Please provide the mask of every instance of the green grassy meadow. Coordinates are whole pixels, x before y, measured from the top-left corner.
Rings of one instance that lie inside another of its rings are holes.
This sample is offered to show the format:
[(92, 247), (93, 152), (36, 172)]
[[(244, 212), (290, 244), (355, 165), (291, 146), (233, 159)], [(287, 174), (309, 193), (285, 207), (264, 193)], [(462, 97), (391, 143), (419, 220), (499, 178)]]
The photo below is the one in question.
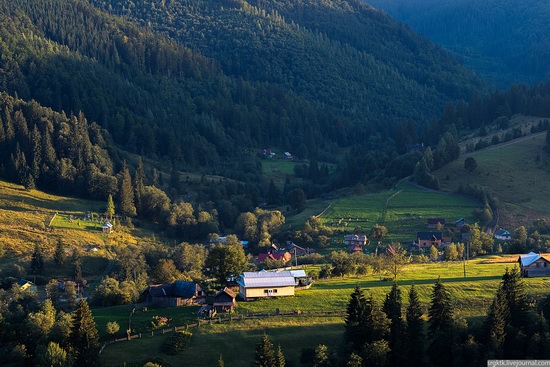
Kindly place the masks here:
[(331, 206), (320, 219), (326, 225), (332, 228), (352, 233), (356, 227), (360, 227), (362, 232), (368, 233), (373, 225), (377, 224), (387, 226), (388, 232), (385, 241), (405, 242), (415, 240), (416, 232), (429, 230), (426, 224), (428, 218), (439, 217), (446, 218), (449, 227), (454, 226), (454, 221), (459, 218), (464, 217), (467, 222), (473, 223), (473, 211), (480, 207), (480, 203), (470, 198), (459, 195), (432, 191), (417, 187), (406, 181), (402, 181), (396, 188), (385, 192), (346, 197), (333, 201)]
[[(483, 150), (466, 155), (446, 165), (433, 173), (441, 180), (443, 190), (455, 191), (460, 184), (472, 183), (490, 188), (498, 197), (507, 202), (546, 212), (549, 212), (549, 198), (547, 190), (547, 183), (550, 179), (550, 156), (542, 150), (545, 144), (545, 134), (538, 134), (491, 147)], [(471, 174), (464, 169), (464, 159), (470, 156), (474, 157), (478, 164), (478, 168)], [(521, 169), (511, 169), (514, 167), (521, 167)]]
[[(228, 366), (246, 366), (251, 364), (255, 346), (265, 329), (276, 344), (280, 342), (288, 358), (297, 363), (302, 348), (314, 347), (321, 342), (336, 348), (342, 340), (343, 317), (297, 317), (293, 318), (273, 317), (267, 319), (239, 321), (218, 325), (207, 325), (193, 331), (195, 335), (191, 347), (176, 357), (170, 357), (159, 354), (158, 348), (163, 340), (162, 336), (111, 344), (106, 347), (101, 357), (109, 365), (120, 365), (125, 362), (139, 361), (159, 355), (169, 363), (189, 366), (214, 365), (221, 352)], [(449, 262), (408, 265), (397, 279), (402, 290), (404, 303), (407, 304), (406, 295), (412, 283), (416, 287), (426, 312), (433, 285), (440, 276), (451, 295), (458, 315), (476, 324), (485, 317), (505, 269), (515, 267), (515, 256), (487, 256), (468, 261), (466, 265), (466, 279), (462, 262)], [(392, 285), (389, 281), (381, 282), (379, 276), (371, 275), (357, 277), (335, 278), (317, 281), (312, 288), (296, 292), (294, 297), (268, 299), (249, 302), (239, 302), (236, 314), (259, 313), (274, 313), (277, 308), (283, 313), (299, 310), (304, 313), (320, 311), (344, 311), (353, 288), (358, 285), (367, 291), (380, 305)], [(93, 310), (100, 329), (109, 321), (119, 321), (123, 331), (127, 326), (127, 320), (131, 307), (120, 307)], [(550, 292), (550, 279), (542, 278), (524, 279), (527, 295), (539, 299)], [(189, 320), (195, 308), (156, 309), (159, 315)], [(134, 314), (133, 328), (137, 328), (137, 318)], [(148, 311), (148, 321), (154, 312)], [(196, 360), (197, 355), (201, 356), (200, 361)], [(141, 325), (146, 326), (144, 321), (140, 321)]]

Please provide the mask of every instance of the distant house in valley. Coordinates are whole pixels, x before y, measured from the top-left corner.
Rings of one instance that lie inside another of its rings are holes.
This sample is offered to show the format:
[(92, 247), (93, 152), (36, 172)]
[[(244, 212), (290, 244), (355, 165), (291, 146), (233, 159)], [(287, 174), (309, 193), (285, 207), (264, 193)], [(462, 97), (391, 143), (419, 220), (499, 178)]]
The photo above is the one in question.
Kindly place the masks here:
[(417, 244), (419, 248), (430, 248), (432, 245), (436, 247), (440, 247), (442, 242), (442, 233), (440, 232), (417, 232)]
[(294, 296), (295, 292), (296, 279), (295, 278), (290, 271), (271, 272), (261, 271), (259, 272), (244, 272), (239, 278), (237, 282), (239, 286), (239, 296), (246, 301), (262, 298), (289, 296)]
[(258, 255), (257, 260), (257, 264), (262, 263), (268, 259), (275, 260), (281, 260), (281, 259), (285, 261), (285, 263), (291, 260), (292, 255), (287, 251), (283, 252), (285, 253), (271, 253), (273, 252), (267, 253), (262, 253)]
[(465, 219), (464, 218), (460, 218), (455, 221), (455, 226), (457, 229), (461, 229), (466, 223)]
[(200, 302), (205, 296), (203, 291), (200, 286), (196, 283), (179, 280), (177, 282), (158, 285), (150, 285), (148, 291), (148, 301), (154, 305), (166, 307), (171, 307), (189, 305)]
[(544, 254), (542, 255), (531, 252), (527, 254), (519, 256), (518, 261), (520, 269), (522, 276), (527, 277), (531, 277), (550, 276), (550, 256)]
[(258, 156), (261, 158), (272, 158), (277, 154), (270, 149), (260, 149), (258, 152)]
[(18, 286), (21, 291), (25, 292), (29, 292), (35, 294), (37, 293), (37, 286), (32, 282), (28, 280), (24, 279), (20, 279), (17, 283)]
[(214, 295), (212, 299), (212, 308), (218, 312), (232, 312), (237, 304), (236, 299), (236, 294), (229, 288), (225, 287), (225, 288), (221, 290)]
[(504, 229), (501, 228), (495, 232), (494, 237), (494, 238), (499, 240), (506, 241), (512, 240), (512, 237), (510, 232)]
[(356, 245), (363, 246), (367, 244), (368, 238), (366, 235), (350, 234), (344, 236), (344, 243), (349, 246)]
[(437, 228), (439, 225), (444, 226), (446, 222), (445, 218), (428, 218), (427, 221), (427, 226), (430, 228)]
[(309, 254), (312, 252), (310, 248), (304, 248), (297, 245), (294, 242), (290, 241), (286, 241), (286, 247), (285, 245), (286, 250), (292, 254), (292, 255), (296, 254), (297, 256), (301, 256)]
[(108, 234), (112, 233), (113, 231), (113, 225), (108, 221), (104, 223), (102, 227), (102, 232)]
[(290, 160), (294, 158), (293, 157), (291, 153), (289, 152), (284, 152), (284, 154), (285, 158)]

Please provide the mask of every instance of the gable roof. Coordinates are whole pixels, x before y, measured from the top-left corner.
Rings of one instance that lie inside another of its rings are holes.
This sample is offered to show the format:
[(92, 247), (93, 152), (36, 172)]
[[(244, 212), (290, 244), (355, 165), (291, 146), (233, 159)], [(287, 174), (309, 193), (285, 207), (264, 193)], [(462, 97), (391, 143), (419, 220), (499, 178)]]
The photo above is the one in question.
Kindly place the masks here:
[(108, 221), (103, 224), (103, 228), (111, 228), (114, 226)]
[(437, 225), (438, 223), (445, 224), (446, 222), (445, 218), (428, 218), (427, 221), (428, 225), (429, 224)]
[(290, 274), (291, 273), (293, 277), (307, 277), (305, 270), (290, 270)]
[(251, 288), (285, 286), (295, 286), (296, 282), (294, 277), (290, 271), (283, 271), (279, 272), (244, 272), (238, 280), (238, 284), (242, 285), (242, 286)]
[(510, 236), (511, 234), (510, 232), (506, 230), (501, 228), (502, 229), (500, 229), (495, 232), (495, 236)]
[(518, 261), (519, 261), (521, 266), (523, 267), (528, 266), (532, 264), (538, 260), (541, 259), (545, 260), (546, 262), (550, 262), (549, 256), (537, 254), (533, 252), (529, 252), (531, 253), (520, 255)]
[(417, 232), (417, 238), (420, 240), (442, 240), (442, 232)]
[(226, 287), (224, 287), (224, 288), (216, 293), (213, 297), (216, 298), (220, 296), (221, 295), (226, 294), (231, 297), (234, 298), (236, 298), (236, 294), (230, 289)]
[(464, 221), (465, 223), (465, 219), (464, 218), (460, 218), (456, 220), (455, 223), (459, 223)]

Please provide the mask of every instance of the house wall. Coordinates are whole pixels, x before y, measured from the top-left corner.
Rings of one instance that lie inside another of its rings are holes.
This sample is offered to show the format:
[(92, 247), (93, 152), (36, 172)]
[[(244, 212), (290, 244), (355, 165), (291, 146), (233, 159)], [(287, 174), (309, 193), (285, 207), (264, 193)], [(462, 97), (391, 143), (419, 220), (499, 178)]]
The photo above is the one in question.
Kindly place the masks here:
[(532, 264), (521, 269), (524, 276), (529, 277), (535, 277), (550, 276), (550, 263), (549, 263), (543, 259), (539, 259)]
[[(245, 288), (242, 286), (240, 286), (240, 293), (242, 297), (246, 300), (258, 298), (276, 297), (287, 296), (293, 296), (295, 293), (295, 286), (275, 287), (249, 288)], [(273, 293), (271, 294), (268, 293), (268, 290), (273, 290)]]
[(419, 240), (419, 247), (422, 248), (429, 248), (433, 245), (437, 247), (438, 247), (441, 245), (441, 241), (422, 240)]

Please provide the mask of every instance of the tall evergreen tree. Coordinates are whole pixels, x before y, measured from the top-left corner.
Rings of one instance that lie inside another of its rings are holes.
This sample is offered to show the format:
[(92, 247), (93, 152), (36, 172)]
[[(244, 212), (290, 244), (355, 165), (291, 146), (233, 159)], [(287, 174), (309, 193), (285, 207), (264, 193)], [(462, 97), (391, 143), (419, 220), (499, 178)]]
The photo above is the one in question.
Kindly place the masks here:
[(66, 261), (66, 257), (65, 248), (62, 240), (58, 239), (54, 255), (54, 262), (59, 266), (63, 266)]
[(452, 328), (453, 322), (453, 307), (451, 301), (450, 295), (441, 281), (441, 279), (438, 279), (433, 288), (431, 299), (431, 303), (428, 312), (428, 326), (429, 336), (432, 337), (439, 331), (446, 331)]
[(218, 361), (218, 367), (224, 367), (225, 365), (223, 357), (224, 356), (220, 354)]
[(31, 260), (31, 269), (34, 274), (41, 274), (44, 269), (44, 260), (43, 253), (39, 246), (35, 245)]
[(332, 366), (329, 353), (328, 348), (326, 345), (320, 344), (315, 349), (314, 359), (313, 363), (313, 367), (328, 367)]
[(510, 272), (507, 268), (502, 280), (502, 287), (508, 304), (510, 323), (513, 327), (519, 328), (524, 327), (528, 312), (528, 306), (523, 283), (520, 272), (516, 266)]
[(277, 187), (274, 183), (273, 179), (271, 179), (268, 192), (267, 199), (269, 204), (277, 204), (280, 202), (281, 194), (280, 190)]
[(401, 291), (395, 282), (390, 291), (386, 296), (383, 306), (383, 310), (390, 322), (390, 331), (388, 340), (391, 351), (390, 361), (392, 365), (399, 365), (401, 360), (403, 359), (404, 328), (402, 314), (402, 302)]
[(142, 208), (141, 207), (141, 202), (144, 192), (146, 181), (145, 170), (144, 170), (142, 158), (140, 156), (136, 170), (134, 174), (135, 201), (136, 207), (137, 212), (140, 213)]
[(124, 164), (120, 189), (119, 192), (119, 209), (122, 215), (126, 217), (134, 217), (136, 214), (136, 208), (134, 202), (134, 191), (129, 170), (126, 166), (126, 164)]
[(487, 358), (492, 359), (498, 359), (503, 357), (503, 349), (507, 330), (507, 326), (510, 316), (506, 294), (501, 283), (498, 289), (495, 297), (489, 309), (487, 318), (484, 324), (484, 329), (486, 340)]
[(81, 299), (78, 303), (76, 310), (73, 313), (73, 320), (70, 339), (72, 347), (74, 348), (76, 355), (75, 365), (80, 366), (94, 366), (98, 364), (98, 357), (99, 339), (97, 327), (87, 302), (85, 299)]
[(447, 366), (449, 361), (453, 359), (453, 353), (456, 349), (455, 343), (458, 338), (453, 327), (455, 323), (453, 316), (453, 309), (449, 292), (445, 288), (440, 279), (438, 279), (433, 288), (430, 307), (428, 313), (428, 329), (431, 340), (428, 351), (431, 362), (434, 366)]
[(360, 343), (361, 337), (361, 325), (365, 312), (367, 300), (363, 291), (358, 285), (356, 285), (348, 303), (346, 316), (345, 319), (345, 338), (346, 342), (352, 345), (355, 350), (359, 350), (363, 344)]
[(407, 356), (408, 364), (412, 367), (420, 367), (425, 365), (425, 347), (424, 343), (425, 339), (424, 330), (424, 322), (422, 319), (423, 312), (421, 303), (420, 303), (418, 294), (414, 285), (412, 285), (408, 296), (409, 303), (406, 310), (407, 332), (407, 337), (406, 339), (408, 342), (405, 349), (405, 353)]
[(273, 345), (266, 333), (264, 333), (259, 344), (257, 345), (256, 350), (255, 359), (253, 365), (255, 367), (275, 367), (276, 363)]
[(275, 367), (285, 367), (286, 363), (284, 355), (282, 349), (281, 345), (279, 343), (277, 350), (277, 352), (275, 356)]
[(113, 217), (115, 213), (115, 207), (113, 199), (111, 194), (109, 194), (107, 202), (106, 210), (105, 214), (112, 220)]

